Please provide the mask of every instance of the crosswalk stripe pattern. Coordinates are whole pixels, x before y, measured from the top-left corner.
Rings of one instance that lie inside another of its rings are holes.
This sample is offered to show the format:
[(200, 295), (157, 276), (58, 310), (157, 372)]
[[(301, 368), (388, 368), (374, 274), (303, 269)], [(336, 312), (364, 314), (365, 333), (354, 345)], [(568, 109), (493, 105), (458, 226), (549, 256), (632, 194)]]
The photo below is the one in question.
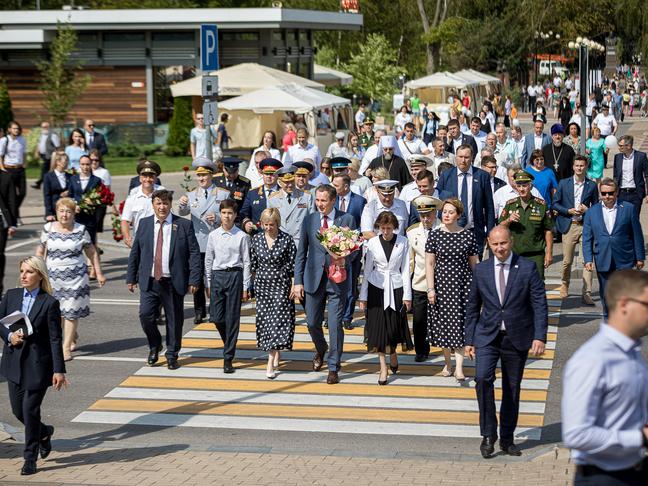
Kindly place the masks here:
[[(314, 349), (306, 325), (303, 311), (298, 310), (294, 350), (283, 352), (278, 375), (274, 381), (265, 378), (267, 353), (257, 349), (254, 320), (255, 304), (251, 302), (243, 305), (235, 375), (225, 375), (222, 370), (222, 343), (213, 323), (198, 324), (184, 336), (179, 370), (168, 371), (163, 360), (155, 367), (143, 367), (75, 418), (74, 422), (194, 427), (399, 435), (479, 437), (479, 419), (473, 379), (459, 383), (453, 377), (442, 377), (443, 359), (440, 348), (432, 348), (429, 361), (416, 363), (412, 352), (399, 355), (400, 367), (396, 376), (390, 376), (389, 386), (378, 387), (377, 380), (379, 366), (377, 356), (368, 354), (363, 343), (363, 315), (357, 310), (354, 330), (346, 331), (340, 384), (326, 385), (326, 364), (318, 374), (312, 371), (311, 360)], [(541, 358), (529, 358), (524, 371), (521, 394), (518, 439), (540, 439), (558, 332), (558, 322), (561, 302), (556, 286), (547, 285), (550, 318), (546, 352)], [(495, 385), (496, 401), (501, 400), (501, 372), (498, 367)], [(465, 374), (474, 376), (474, 361), (465, 360)]]

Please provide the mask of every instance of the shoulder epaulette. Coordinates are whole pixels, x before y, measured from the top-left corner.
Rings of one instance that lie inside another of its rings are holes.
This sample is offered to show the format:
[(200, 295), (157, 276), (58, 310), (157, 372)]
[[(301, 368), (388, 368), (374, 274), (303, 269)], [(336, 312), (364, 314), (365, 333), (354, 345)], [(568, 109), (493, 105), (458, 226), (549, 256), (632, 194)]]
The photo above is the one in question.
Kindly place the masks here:
[(282, 191), (276, 191), (272, 193), (268, 198), (282, 197), (283, 195)]
[(546, 205), (546, 201), (542, 198), (534, 196), (533, 198), (535, 201), (544, 205)]
[(250, 179), (249, 179), (244, 176), (239, 175), (239, 179), (244, 182), (249, 183), (250, 183)]
[(505, 204), (507, 205), (515, 202), (518, 200), (519, 197), (520, 196), (516, 197), (507, 201)]
[(408, 227), (406, 231), (407, 232), (420, 226), (422, 224), (419, 222), (416, 223)]
[(213, 178), (214, 177), (222, 177), (224, 175), (221, 171), (221, 173), (218, 173), (214, 174)]

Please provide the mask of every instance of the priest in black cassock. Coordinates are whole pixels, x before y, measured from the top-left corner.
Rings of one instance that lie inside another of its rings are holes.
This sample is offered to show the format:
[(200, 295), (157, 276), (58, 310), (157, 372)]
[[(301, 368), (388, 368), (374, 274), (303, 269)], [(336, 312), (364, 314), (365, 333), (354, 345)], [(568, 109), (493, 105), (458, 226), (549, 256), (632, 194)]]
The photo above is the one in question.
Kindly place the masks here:
[(552, 143), (547, 145), (542, 148), (546, 166), (554, 169), (558, 181), (573, 176), (573, 163), (575, 155), (574, 150), (569, 146), (563, 143), (565, 132), (563, 125), (559, 123), (555, 123), (551, 128)]
[(373, 171), (378, 168), (383, 167), (389, 171), (389, 179), (394, 180), (398, 182), (397, 188), (400, 191), (402, 187), (412, 181), (411, 175), (408, 166), (402, 157), (395, 137), (391, 135), (381, 136), (379, 144), (378, 151), (379, 156), (372, 160), (368, 168)]

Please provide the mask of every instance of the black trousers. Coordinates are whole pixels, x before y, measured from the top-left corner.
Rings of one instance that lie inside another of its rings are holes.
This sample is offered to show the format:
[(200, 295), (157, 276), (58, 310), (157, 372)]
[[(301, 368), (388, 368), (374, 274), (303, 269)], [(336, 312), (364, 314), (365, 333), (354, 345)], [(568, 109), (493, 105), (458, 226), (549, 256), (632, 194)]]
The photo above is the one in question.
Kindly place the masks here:
[[(201, 279), (199, 288), (193, 295), (193, 299), (195, 316), (203, 318), (206, 316), (206, 303), (205, 288), (203, 279)], [(201, 268), (204, 268), (205, 257), (205, 253), (201, 253)]]
[(46, 158), (44, 154), (40, 154), (41, 162), (42, 160), (41, 173), (39, 179), (38, 178), (37, 184), (41, 184), (43, 182), (45, 175), (49, 172), (51, 163), (51, 159)]
[(515, 348), (506, 334), (502, 332), (488, 345), (476, 348), (476, 390), (480, 416), (480, 429), (482, 437), (497, 437), (497, 423), (494, 387), (496, 365), (501, 359), (502, 379), (502, 397), (500, 411), (500, 435), (501, 441), (512, 442), (518, 419), (520, 394), (520, 387), (528, 350), (521, 351)]
[(24, 168), (18, 168), (14, 169), (10, 167), (6, 167), (7, 171), (11, 178), (12, 183), (15, 188), (16, 196), (17, 218), (20, 218), (20, 207), (26, 195), (26, 177)]
[(0, 296), (1, 298), (4, 292), (3, 280), (4, 278), (6, 260), (5, 251), (7, 241), (8, 237), (8, 228), (0, 228)]
[(25, 438), (24, 459), (36, 461), (39, 453), (39, 441), (48, 436), (48, 427), (41, 422), (41, 413), (40, 409), (42, 402), (48, 388), (32, 390), (25, 389), (20, 385), (7, 380), (10, 401), (13, 414), (25, 426)]
[(643, 201), (639, 194), (636, 190), (637, 189), (633, 190), (619, 189), (618, 199), (622, 201), (626, 201), (633, 204), (636, 216), (639, 218), (642, 206)]
[(574, 486), (645, 486), (648, 482), (648, 459), (645, 459), (640, 463), (638, 468), (632, 468), (616, 471), (606, 471), (594, 466), (577, 466), (574, 481)]
[(232, 271), (213, 270), (212, 273), (210, 293), (210, 313), (212, 322), (214, 322), (224, 344), (223, 355), (225, 360), (234, 360), (240, 325), (241, 304), (243, 287), (243, 279), (242, 270)]
[(140, 311), (139, 315), (142, 328), (147, 338), (150, 349), (157, 349), (161, 344), (162, 338), (155, 320), (159, 315), (158, 309), (161, 304), (164, 309), (166, 318), (166, 350), (165, 357), (170, 358), (177, 358), (181, 347), (183, 321), (184, 317), (183, 310), (183, 305), (184, 296), (176, 292), (170, 278), (163, 278), (158, 282), (150, 276), (149, 290), (140, 292)]
[(413, 290), (413, 304), (412, 308), (413, 320), (413, 332), (415, 351), (416, 355), (421, 355), (428, 356), (430, 351), (430, 346), (427, 337), (427, 320), (428, 302), (427, 293), (415, 290)]

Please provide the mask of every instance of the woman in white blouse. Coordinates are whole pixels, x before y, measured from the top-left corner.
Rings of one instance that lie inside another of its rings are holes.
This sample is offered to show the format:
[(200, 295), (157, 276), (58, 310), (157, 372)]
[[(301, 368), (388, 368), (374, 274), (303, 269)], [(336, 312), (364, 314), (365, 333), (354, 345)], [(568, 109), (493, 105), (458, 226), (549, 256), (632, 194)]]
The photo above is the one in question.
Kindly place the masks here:
[(379, 235), (368, 240), (364, 274), (359, 301), (360, 309), (367, 310), (365, 331), (368, 352), (378, 352), (380, 367), (379, 385), (387, 385), (388, 372), (385, 354), (390, 354), (390, 369), (394, 375), (398, 369), (397, 347), (399, 343), (404, 351), (414, 349), (407, 321), (407, 312), (411, 307), (412, 294), (409, 259), (409, 244), (407, 238), (396, 234), (398, 227), (398, 221), (395, 215), (389, 211), (382, 211), (375, 222), (375, 228), (379, 230)]
[(260, 146), (255, 149), (252, 154), (250, 160), (245, 176), (251, 180), (256, 180), (260, 177), (255, 162), (255, 156), (258, 151), (270, 152), (270, 157), (281, 161), (281, 155), (276, 145), (276, 134), (272, 131), (266, 131), (263, 135)]

